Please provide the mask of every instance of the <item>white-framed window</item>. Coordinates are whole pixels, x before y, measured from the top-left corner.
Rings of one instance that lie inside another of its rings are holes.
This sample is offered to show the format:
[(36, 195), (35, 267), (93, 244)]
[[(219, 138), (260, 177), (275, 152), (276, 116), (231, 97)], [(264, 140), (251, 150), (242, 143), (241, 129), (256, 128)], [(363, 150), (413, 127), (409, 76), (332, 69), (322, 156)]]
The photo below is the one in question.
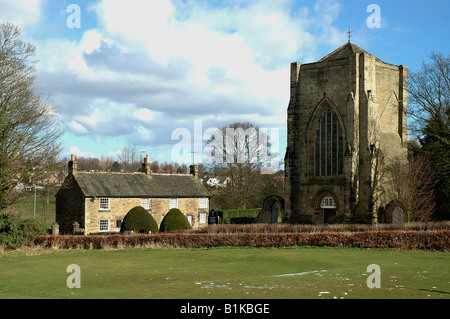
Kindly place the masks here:
[(208, 198), (199, 198), (199, 208), (208, 208)]
[(110, 221), (107, 219), (100, 219), (99, 222), (99, 232), (106, 232), (110, 231)]
[(169, 201), (169, 209), (176, 208), (178, 208), (178, 198), (170, 198)]
[(206, 215), (208, 214), (204, 213), (200, 213), (199, 218), (199, 223), (201, 224), (205, 224), (206, 222)]
[(186, 216), (188, 221), (191, 226), (192, 226), (192, 215), (188, 215)]
[(150, 199), (148, 198), (141, 198), (140, 203), (140, 204), (143, 208), (148, 210), (149, 208), (150, 210)]
[(110, 198), (100, 198), (99, 201), (99, 210), (102, 211), (110, 210)]
[(333, 197), (329, 196), (326, 196), (322, 199), (321, 204), (321, 208), (326, 209), (334, 209), (335, 207), (335, 202)]

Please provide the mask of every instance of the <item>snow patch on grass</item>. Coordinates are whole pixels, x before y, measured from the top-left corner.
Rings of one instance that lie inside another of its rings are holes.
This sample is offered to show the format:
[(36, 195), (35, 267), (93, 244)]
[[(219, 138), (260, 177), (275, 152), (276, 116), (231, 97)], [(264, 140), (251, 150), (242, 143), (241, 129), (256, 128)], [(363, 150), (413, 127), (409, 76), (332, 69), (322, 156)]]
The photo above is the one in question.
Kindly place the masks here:
[[(275, 277), (283, 277), (298, 276), (310, 274), (315, 273), (319, 273), (319, 272), (317, 269), (316, 271), (304, 272), (299, 273), (285, 274), (272, 276)], [(320, 272), (325, 272), (328, 270), (320, 270)]]

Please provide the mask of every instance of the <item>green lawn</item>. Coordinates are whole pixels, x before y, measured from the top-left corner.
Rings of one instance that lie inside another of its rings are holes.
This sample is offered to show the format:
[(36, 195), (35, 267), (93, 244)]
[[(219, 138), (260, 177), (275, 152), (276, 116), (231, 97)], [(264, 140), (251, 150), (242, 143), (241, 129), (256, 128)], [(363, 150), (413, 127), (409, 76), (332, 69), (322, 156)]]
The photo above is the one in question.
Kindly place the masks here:
[[(83, 250), (50, 250), (0, 253), (0, 298), (185, 298), (189, 299), (208, 298), (296, 298), (326, 298), (441, 298), (450, 299), (450, 255), (446, 253), (415, 251), (371, 250), (332, 248), (304, 248), (270, 249), (250, 248), (176, 249)], [(65, 282), (71, 273), (65, 272), (69, 264), (76, 264), (80, 267), (81, 288), (69, 289)], [(366, 283), (369, 274), (366, 267), (371, 264), (378, 264), (381, 270), (381, 288), (368, 288)]]

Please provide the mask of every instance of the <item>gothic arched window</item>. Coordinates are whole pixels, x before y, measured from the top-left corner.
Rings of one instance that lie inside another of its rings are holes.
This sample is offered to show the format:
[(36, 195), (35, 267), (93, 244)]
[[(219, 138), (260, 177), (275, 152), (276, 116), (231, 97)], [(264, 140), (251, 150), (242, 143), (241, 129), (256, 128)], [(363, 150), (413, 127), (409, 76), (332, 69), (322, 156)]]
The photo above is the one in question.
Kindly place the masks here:
[(343, 176), (344, 145), (343, 140), (343, 131), (338, 118), (336, 114), (330, 106), (327, 106), (324, 110), (322, 116), (320, 117), (316, 131), (315, 154), (315, 176)]

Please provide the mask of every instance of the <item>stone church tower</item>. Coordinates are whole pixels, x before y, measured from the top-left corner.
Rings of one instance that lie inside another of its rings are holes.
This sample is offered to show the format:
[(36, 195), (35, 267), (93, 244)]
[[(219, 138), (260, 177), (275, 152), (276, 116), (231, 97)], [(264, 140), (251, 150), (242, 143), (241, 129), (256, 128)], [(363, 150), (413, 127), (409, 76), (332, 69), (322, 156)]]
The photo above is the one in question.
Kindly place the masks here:
[(406, 120), (407, 98), (407, 68), (403, 65), (398, 66), (386, 63), (373, 56), (349, 41), (345, 44), (315, 63), (302, 64), (296, 62), (291, 64), (290, 85), (290, 100), (287, 112), (288, 120), (287, 127), (288, 137), (285, 161), (285, 188), (284, 205), (285, 217), (295, 217), (301, 221), (316, 224), (359, 221), (362, 217), (376, 222), (377, 212), (389, 203), (389, 198), (383, 198), (382, 187), (384, 183), (382, 169), (392, 161), (407, 159), (407, 127)]

